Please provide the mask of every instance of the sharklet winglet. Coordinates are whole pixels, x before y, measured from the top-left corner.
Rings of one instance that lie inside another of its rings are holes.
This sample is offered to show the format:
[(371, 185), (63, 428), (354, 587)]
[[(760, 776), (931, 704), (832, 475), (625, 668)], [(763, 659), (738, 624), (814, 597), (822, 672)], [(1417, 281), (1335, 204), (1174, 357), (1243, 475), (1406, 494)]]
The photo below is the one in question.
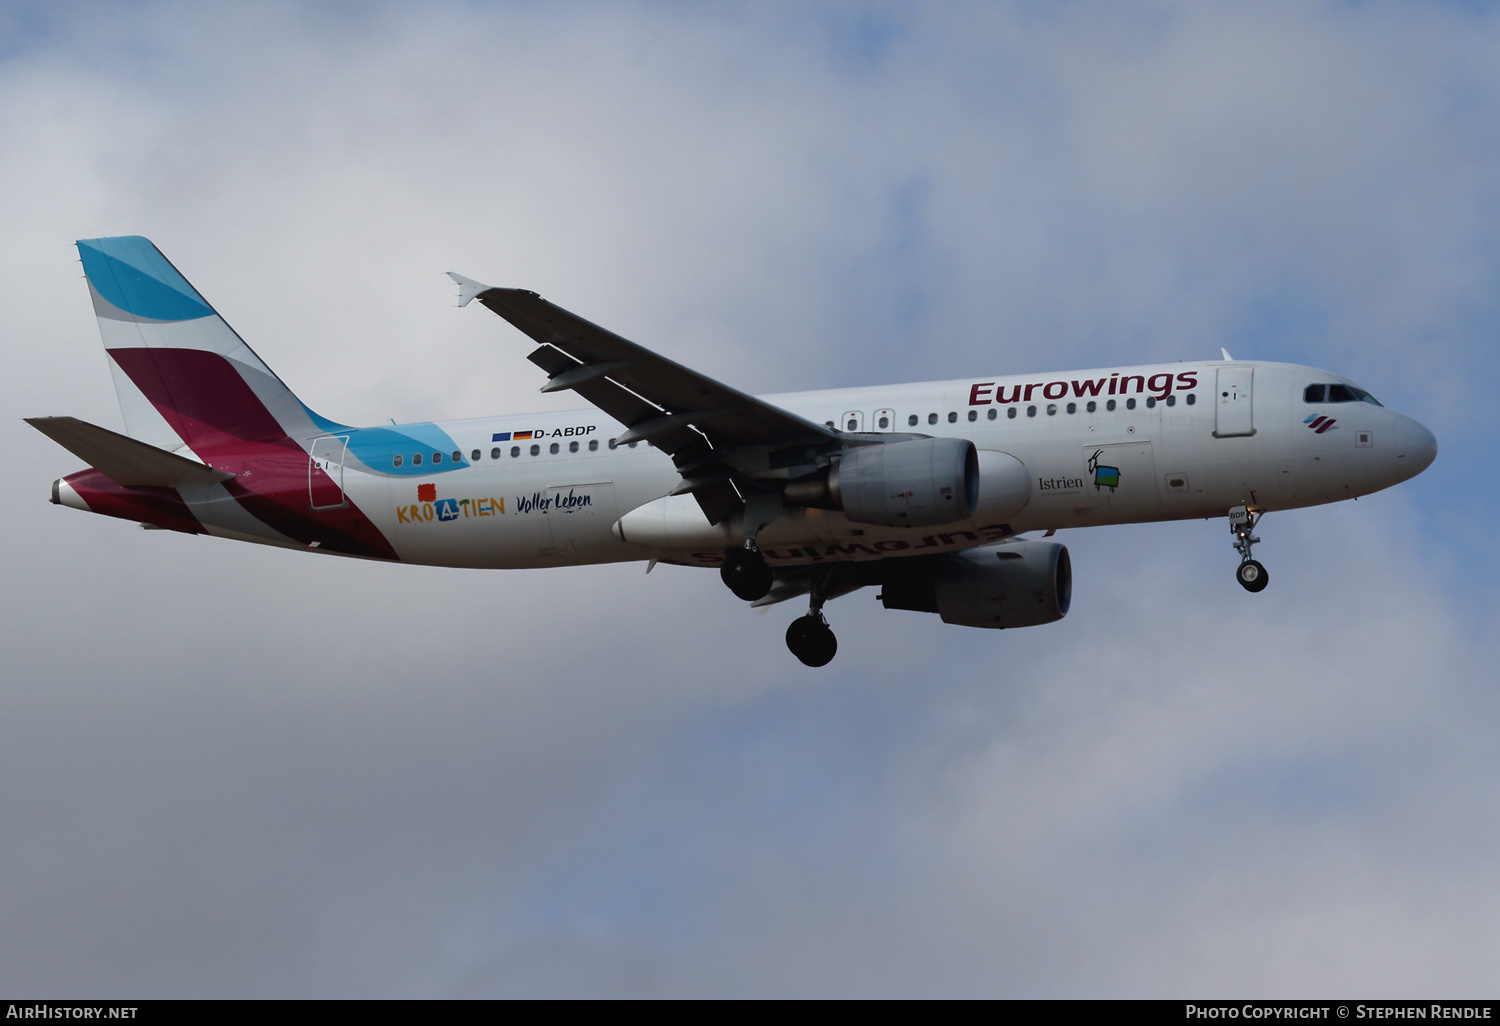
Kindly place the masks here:
[(477, 296), (491, 289), (492, 287), (451, 271), (447, 275), (460, 286), (459, 308), (464, 307)]

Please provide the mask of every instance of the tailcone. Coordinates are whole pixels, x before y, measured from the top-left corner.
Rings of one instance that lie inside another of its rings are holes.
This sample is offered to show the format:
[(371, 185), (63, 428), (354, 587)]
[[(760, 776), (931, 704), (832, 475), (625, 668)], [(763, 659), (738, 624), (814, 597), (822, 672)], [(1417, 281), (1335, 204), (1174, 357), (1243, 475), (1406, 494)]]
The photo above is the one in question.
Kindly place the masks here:
[(54, 504), (91, 512), (92, 509), (68, 480), (64, 478), (55, 480), (52, 484), (50, 501)]
[(54, 482), (53, 489), (57, 504), (104, 515), (154, 525), (161, 528), (194, 534), (205, 532), (176, 489), (164, 487), (130, 487), (119, 485), (97, 470), (91, 469), (73, 474)]

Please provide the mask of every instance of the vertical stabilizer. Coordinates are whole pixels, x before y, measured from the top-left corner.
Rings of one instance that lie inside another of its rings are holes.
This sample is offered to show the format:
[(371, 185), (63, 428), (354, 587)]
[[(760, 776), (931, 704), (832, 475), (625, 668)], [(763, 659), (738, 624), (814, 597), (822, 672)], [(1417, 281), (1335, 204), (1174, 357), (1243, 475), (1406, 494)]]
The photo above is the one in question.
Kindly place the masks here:
[(77, 242), (129, 436), (172, 450), (185, 444), (197, 453), (245, 442), (277, 444), (300, 448), (312, 437), (336, 426), (313, 415), (228, 325), (148, 239), (136, 236), (81, 240)]

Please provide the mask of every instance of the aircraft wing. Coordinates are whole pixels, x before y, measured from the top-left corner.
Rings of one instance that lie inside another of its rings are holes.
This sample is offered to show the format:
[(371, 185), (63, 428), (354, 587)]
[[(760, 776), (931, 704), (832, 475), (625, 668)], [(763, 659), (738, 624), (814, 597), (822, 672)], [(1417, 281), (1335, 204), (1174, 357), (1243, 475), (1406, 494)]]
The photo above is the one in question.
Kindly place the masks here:
[[(723, 384), (646, 349), (553, 304), (531, 291), (490, 287), (450, 272), (461, 289), (460, 306), (475, 299), (542, 345), (527, 357), (550, 375), (543, 392), (571, 389), (628, 428), (617, 440), (621, 443), (644, 440), (670, 454), (684, 479), (673, 494), (693, 493), (713, 524), (741, 508), (751, 481), (746, 466), (768, 467), (778, 462), (776, 451), (813, 447), (821, 451), (839, 442), (837, 432)], [(745, 449), (754, 454), (747, 465)]]

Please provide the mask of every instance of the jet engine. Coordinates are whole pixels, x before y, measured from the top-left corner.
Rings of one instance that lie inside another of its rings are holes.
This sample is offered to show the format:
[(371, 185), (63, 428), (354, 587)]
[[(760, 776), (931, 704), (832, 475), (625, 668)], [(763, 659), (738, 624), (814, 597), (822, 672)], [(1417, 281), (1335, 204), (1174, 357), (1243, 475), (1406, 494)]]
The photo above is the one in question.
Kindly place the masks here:
[(881, 599), (885, 607), (938, 613), (945, 623), (987, 628), (1025, 627), (1058, 621), (1066, 615), (1071, 601), (1071, 562), (1065, 545), (1052, 542), (1022, 541), (987, 545), (927, 559), (901, 559), (884, 562)]
[(938, 437), (862, 447), (844, 453), (839, 462), (815, 476), (794, 480), (785, 488), (785, 500), (799, 506), (843, 511), (849, 522), (899, 527), (934, 526), (974, 519), (984, 523), (1001, 522), (1019, 512), (1030, 500), (1030, 477), (1023, 463), (1008, 453), (975, 449), (969, 440)]
[(970, 440), (955, 438), (928, 438), (863, 446), (846, 451), (836, 464), (817, 476), (792, 482), (784, 492), (788, 501), (805, 506), (842, 510), (850, 522), (897, 527), (942, 525), (968, 519), (975, 511), (979, 489), (978, 453)]

